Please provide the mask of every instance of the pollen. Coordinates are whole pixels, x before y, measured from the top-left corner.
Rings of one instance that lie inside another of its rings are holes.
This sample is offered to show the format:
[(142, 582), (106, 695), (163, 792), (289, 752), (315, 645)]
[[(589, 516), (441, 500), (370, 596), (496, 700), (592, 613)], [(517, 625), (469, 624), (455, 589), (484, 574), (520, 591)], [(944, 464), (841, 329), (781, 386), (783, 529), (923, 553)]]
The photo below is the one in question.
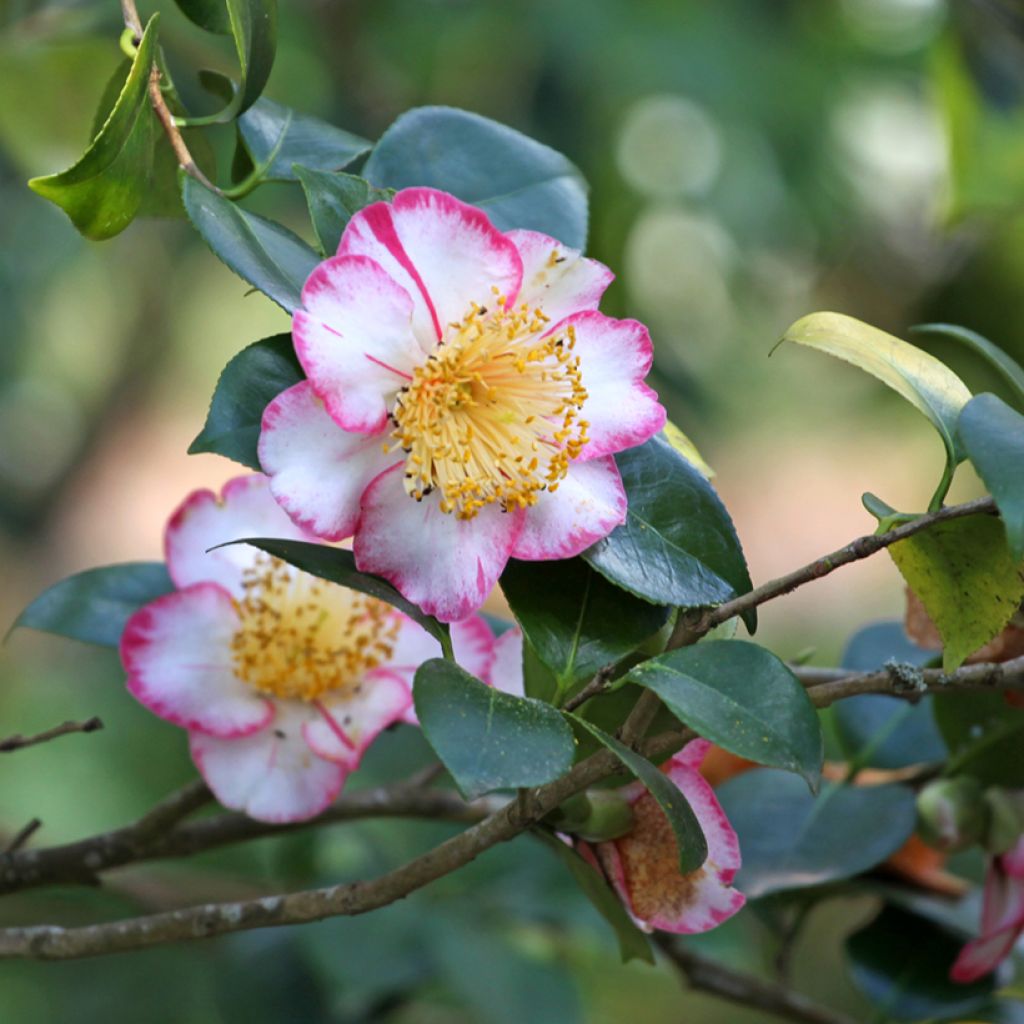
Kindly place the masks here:
[(463, 320), (449, 325), (443, 342), (414, 373), (411, 381), (400, 392), (391, 416), (395, 425), (388, 449), (405, 451), (405, 491), (417, 501), (438, 490), (440, 510), (470, 520), (488, 505), (497, 504), (504, 510), (533, 506), (543, 491), (555, 489), (588, 441), (588, 422), (580, 416), (587, 398), (573, 325), (549, 334), (549, 317), (525, 304), (513, 309), (498, 293), (489, 309), (473, 304)]
[(365, 673), (390, 659), (399, 629), (399, 618), (388, 605), (294, 569), (281, 560), (261, 553), (243, 574), (244, 596), (236, 602), (241, 622), (231, 644), (236, 674), (255, 690), (267, 696), (311, 702), (333, 693), (355, 692)]

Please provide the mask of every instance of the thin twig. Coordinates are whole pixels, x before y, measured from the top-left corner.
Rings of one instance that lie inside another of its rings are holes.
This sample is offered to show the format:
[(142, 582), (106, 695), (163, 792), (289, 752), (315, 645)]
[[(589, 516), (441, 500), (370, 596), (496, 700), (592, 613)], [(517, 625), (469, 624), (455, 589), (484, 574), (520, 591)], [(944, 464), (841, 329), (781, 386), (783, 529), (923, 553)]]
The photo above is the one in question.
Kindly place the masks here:
[(817, 1003), (785, 986), (744, 974), (691, 951), (669, 936), (658, 934), (653, 939), (665, 955), (679, 970), (691, 988), (711, 994), (739, 1005), (758, 1009), (768, 1014), (801, 1024), (856, 1024), (852, 1019)]
[(562, 710), (566, 712), (572, 712), (590, 699), (607, 691), (616, 667), (615, 663), (602, 667), (587, 684), (577, 693), (566, 700), (562, 706)]
[(11, 752), (35, 745), (44, 743), (69, 734), (94, 732), (103, 728), (103, 723), (99, 717), (95, 716), (85, 721), (67, 721), (52, 728), (31, 736), (14, 735), (0, 741), (0, 752)]
[(11, 840), (4, 851), (6, 853), (13, 853), (23, 847), (28, 840), (42, 825), (41, 819), (37, 818), (32, 818), (28, 823), (19, 830)]

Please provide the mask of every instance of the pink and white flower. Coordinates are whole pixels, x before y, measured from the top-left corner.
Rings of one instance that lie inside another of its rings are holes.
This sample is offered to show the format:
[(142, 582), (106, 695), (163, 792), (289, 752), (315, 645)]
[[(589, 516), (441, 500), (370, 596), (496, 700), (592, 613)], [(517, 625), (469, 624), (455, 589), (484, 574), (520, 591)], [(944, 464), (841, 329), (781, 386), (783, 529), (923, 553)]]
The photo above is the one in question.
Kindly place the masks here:
[(297, 523), (326, 539), (353, 537), (358, 568), (387, 578), (410, 600), (445, 622), (463, 619), (482, 604), (510, 557), (537, 560), (573, 557), (624, 521), (627, 502), (612, 453), (640, 444), (662, 428), (666, 413), (644, 381), (653, 360), (649, 334), (638, 321), (608, 318), (596, 308), (613, 275), (604, 266), (533, 230), (498, 231), (483, 212), (437, 190), (411, 187), (351, 218), (335, 256), (318, 265), (305, 284), (292, 329), (296, 350), (308, 379), (280, 394), (266, 409), (258, 453), (277, 499)]
[[(257, 474), (230, 480), (219, 498), (207, 489), (191, 494), (171, 517), (164, 536), (167, 565), (177, 590), (143, 607), (127, 622), (120, 648), (131, 694), (157, 715), (188, 730), (192, 758), (220, 803), (263, 821), (282, 822), (310, 818), (331, 803), (378, 733), (410, 710), (412, 677), (421, 660), (441, 654), (439, 644), (414, 622), (385, 603), (322, 580), (244, 544), (208, 551), (213, 545), (248, 537), (309, 538), (272, 499), (267, 478)], [(453, 625), (453, 645), (467, 670), (487, 676), (493, 655), (488, 627), (480, 619)]]
[[(685, 934), (709, 931), (737, 913), (745, 905), (745, 897), (731, 886), (741, 861), (737, 836), (700, 768), (711, 743), (696, 738), (662, 766), (662, 770), (686, 797), (707, 840), (708, 854), (703, 866), (685, 875), (680, 871), (676, 838), (662, 809), (639, 781), (617, 790), (632, 807), (633, 825), (629, 832), (616, 839), (594, 844), (576, 840), (576, 850), (606, 877), (640, 928)], [(521, 630), (513, 628), (496, 639), (491, 681), (495, 687), (520, 696), (523, 692)]]
[(1009, 956), (1024, 931), (1024, 835), (1011, 850), (990, 860), (984, 886), (980, 936), (965, 945), (951, 969), (951, 979), (964, 983), (972, 982), (995, 970), (1004, 959)]

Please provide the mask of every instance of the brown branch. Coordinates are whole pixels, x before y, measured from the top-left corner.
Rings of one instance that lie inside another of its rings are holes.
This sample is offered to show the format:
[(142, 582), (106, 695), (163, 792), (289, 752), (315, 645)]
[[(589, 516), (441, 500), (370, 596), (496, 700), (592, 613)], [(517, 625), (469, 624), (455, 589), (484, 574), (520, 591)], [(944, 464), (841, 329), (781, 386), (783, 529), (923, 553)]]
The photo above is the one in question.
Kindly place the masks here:
[(819, 1004), (785, 986), (736, 971), (717, 962), (694, 953), (669, 936), (655, 934), (654, 941), (665, 955), (678, 969), (692, 989), (702, 991), (742, 1006), (755, 1008), (771, 1015), (802, 1024), (856, 1024), (852, 1019)]
[(566, 700), (562, 706), (562, 710), (566, 712), (572, 712), (590, 699), (607, 691), (617, 665), (613, 663), (600, 669), (588, 683), (577, 693)]
[(103, 728), (103, 723), (99, 717), (95, 716), (85, 721), (66, 721), (60, 725), (31, 736), (14, 735), (0, 741), (0, 752), (11, 752), (35, 745), (44, 743), (69, 734), (94, 732)]
[(20, 849), (42, 825), (42, 821), (38, 818), (32, 818), (28, 823), (19, 830), (9, 842), (4, 851), (6, 853), (13, 853)]

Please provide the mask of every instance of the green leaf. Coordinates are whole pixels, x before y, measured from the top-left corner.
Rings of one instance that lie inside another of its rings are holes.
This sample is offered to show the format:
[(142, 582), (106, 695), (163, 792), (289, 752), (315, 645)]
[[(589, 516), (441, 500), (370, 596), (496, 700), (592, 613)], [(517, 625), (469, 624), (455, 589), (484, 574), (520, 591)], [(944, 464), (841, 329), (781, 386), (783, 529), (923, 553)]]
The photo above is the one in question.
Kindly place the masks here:
[(935, 921), (887, 904), (870, 923), (847, 938), (845, 947), (853, 980), (878, 1011), (879, 1018), (914, 1021), (958, 1018), (983, 1009), (992, 999), (996, 983), (993, 974), (967, 984), (952, 981), (949, 975), (964, 940)]
[(231, 23), (225, 0), (176, 0), (178, 8), (197, 26), (212, 33), (227, 35), (231, 33)]
[(757, 769), (731, 779), (717, 790), (718, 797), (739, 838), (744, 862), (734, 884), (752, 900), (775, 892), (802, 889), (848, 878), (874, 867), (900, 848), (915, 828), (916, 817), (914, 793), (907, 787), (892, 785), (864, 787), (826, 783), (817, 798), (811, 796), (802, 781), (794, 775), (775, 769)]
[(888, 551), (910, 588), (917, 594), (943, 639), (943, 670), (948, 673), (956, 670), (966, 658), (998, 635), (1017, 611), (1024, 596), (1024, 576), (1020, 562), (1011, 554), (1001, 522), (993, 516), (975, 515), (938, 523), (915, 535), (890, 546)]
[(527, 228), (543, 232), (574, 248), (584, 249), (587, 232), (587, 186), (580, 172), (566, 157), (508, 127), (469, 112), (446, 107), (422, 107), (404, 113), (384, 132), (363, 169), (364, 176), (375, 185), (400, 189), (414, 185), (438, 188), (485, 210), (499, 229)]
[(930, 420), (942, 439), (950, 466), (954, 466), (965, 457), (956, 440), (956, 423), (961, 409), (971, 399), (971, 393), (957, 375), (936, 358), (902, 340), (853, 318), (841, 314), (822, 312), (808, 315), (791, 326), (779, 342), (791, 341), (837, 357), (873, 375), (906, 399)]
[(11, 628), (26, 627), (53, 633), (100, 646), (118, 647), (125, 624), (130, 616), (144, 605), (175, 590), (163, 562), (139, 562), (113, 565), (89, 570), (71, 576), (53, 585), (36, 598), (21, 614)]
[[(583, 553), (582, 557), (612, 583), (650, 602), (689, 608), (713, 607), (752, 589), (746, 563), (731, 518), (709, 482), (662, 437), (653, 437), (642, 445), (615, 455), (628, 498), (627, 522)], [(757, 620), (752, 610), (744, 619), (752, 632)]]
[(147, 25), (128, 74), (112, 109), (84, 155), (71, 167), (57, 174), (32, 179), (27, 183), (36, 193), (61, 207), (83, 235), (95, 240), (110, 238), (122, 231), (137, 215), (147, 195), (152, 168), (154, 146), (158, 125), (148, 101), (148, 86), (155, 53), (158, 16), (154, 15)]
[(814, 791), (819, 784), (823, 755), (823, 741), (817, 714), (803, 687), (779, 658), (754, 643), (732, 640), (716, 640), (672, 651), (640, 664), (627, 675), (628, 680), (654, 691), (679, 720), (721, 747), (751, 761), (799, 773)]
[(931, 334), (949, 338), (962, 342), (985, 358), (988, 363), (996, 369), (1015, 392), (1019, 400), (1024, 402), (1024, 368), (1002, 349), (977, 332), (961, 326), (942, 323), (928, 323), (910, 328), (911, 333)]
[(643, 784), (665, 814), (675, 835), (678, 849), (680, 871), (685, 874), (695, 871), (702, 866), (708, 855), (707, 844), (698, 820), (685, 797), (666, 775), (649, 761), (592, 723), (581, 717), (572, 715), (572, 719), (615, 755), (629, 771)]
[(518, 622), (537, 655), (556, 675), (559, 693), (564, 693), (605, 666), (616, 661), (657, 632), (667, 620), (669, 609), (637, 599), (611, 584), (579, 558), (561, 561), (529, 562), (510, 561), (501, 578), (502, 589)]
[(204, 426), (188, 449), (189, 454), (208, 452), (222, 455), (255, 470), (261, 470), (257, 450), (263, 412), (268, 404), (280, 393), (304, 379), (304, 375), (294, 351), (291, 335), (281, 334), (250, 344), (230, 360), (219, 377)]
[(570, 847), (554, 836), (538, 830), (536, 834), (556, 855), (566, 866), (581, 890), (597, 911), (612, 928), (618, 941), (621, 958), (624, 964), (635, 958), (654, 965), (655, 960), (649, 939), (636, 925), (616, 895), (601, 874)]
[(301, 287), (319, 261), (317, 253), (284, 227), (245, 210), (230, 200), (216, 194), (189, 176), (182, 175), (182, 194), (186, 210), (193, 224), (216, 255), (235, 273), (291, 313), (301, 305)]
[(443, 644), (448, 643), (449, 631), (448, 626), (439, 622), (408, 601), (388, 582), (380, 577), (360, 572), (356, 567), (353, 553), (349, 550), (309, 542), (268, 538), (248, 538), (232, 541), (227, 544), (249, 544), (310, 574), (386, 602), (413, 619)]
[(423, 664), (415, 674), (414, 697), (416, 713), (424, 734), (467, 800), (493, 790), (537, 786), (557, 779), (572, 766), (576, 749), (572, 731), (559, 712), (543, 702), (507, 694), (490, 687), (451, 662), (437, 658)]
[(978, 779), (983, 785), (996, 785), (1012, 788), (1024, 788), (1024, 759), (1020, 756), (1024, 745), (1024, 711), (1007, 705), (1001, 693), (972, 692), (968, 693), (940, 693), (935, 696), (933, 707), (936, 722), (951, 755), (946, 770), (950, 776), (966, 774)]
[(238, 126), (253, 162), (258, 165), (267, 161), (278, 148), (264, 175), (265, 180), (294, 181), (297, 175), (292, 165), (300, 164), (308, 168), (325, 171), (337, 170), (349, 164), (357, 156), (370, 150), (370, 142), (314, 117), (298, 113), (264, 98), (259, 100), (239, 118)]
[(366, 206), (378, 201), (389, 201), (395, 194), (393, 189), (379, 189), (372, 186), (363, 178), (340, 172), (332, 172), (296, 165), (294, 171), (304, 191), (315, 233), (323, 253), (327, 256), (333, 256), (337, 250), (341, 236), (351, 217)]
[(964, 450), (995, 500), (1001, 516), (1012, 556), (1018, 561), (1024, 559), (1024, 417), (993, 394), (984, 393), (975, 397), (964, 407), (958, 422), (958, 434)]

